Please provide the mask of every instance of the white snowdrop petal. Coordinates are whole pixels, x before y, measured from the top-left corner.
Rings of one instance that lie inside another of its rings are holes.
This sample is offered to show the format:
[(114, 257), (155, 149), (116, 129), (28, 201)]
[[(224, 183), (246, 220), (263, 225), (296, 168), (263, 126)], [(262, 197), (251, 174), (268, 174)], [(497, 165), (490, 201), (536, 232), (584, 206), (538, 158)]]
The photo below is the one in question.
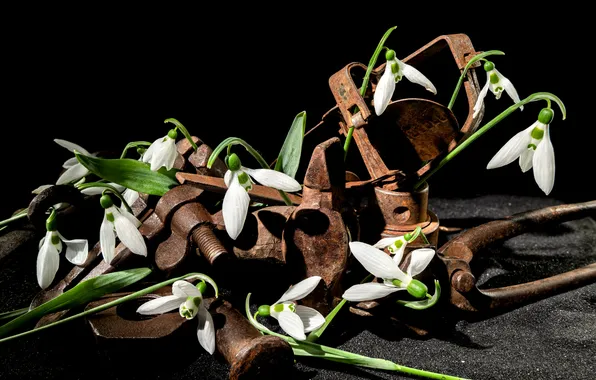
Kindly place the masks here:
[(534, 152), (534, 150), (530, 148), (527, 148), (527, 149), (523, 151), (519, 158), (519, 165), (521, 169), (524, 173), (528, 171), (532, 168)]
[(533, 125), (519, 132), (515, 135), (500, 149), (490, 161), (487, 166), (487, 169), (492, 169), (504, 166), (512, 162), (520, 156), (528, 147), (528, 145), (531, 141), (531, 132), (537, 123), (534, 123)]
[(137, 226), (126, 216), (124, 216), (120, 213), (114, 212), (114, 226), (118, 237), (123, 244), (133, 253), (143, 256), (147, 256), (147, 248), (143, 237), (139, 231)]
[(305, 297), (309, 294), (316, 288), (322, 278), (318, 276), (312, 276), (290, 287), (281, 297), (275, 304), (282, 303), (288, 301), (292, 301), (299, 300)]
[(70, 158), (63, 163), (62, 167), (66, 169), (71, 167), (79, 163), (79, 162), (76, 156), (71, 158)]
[(211, 315), (207, 309), (201, 304), (199, 307), (198, 316), (198, 323), (197, 336), (200, 344), (205, 350), (211, 354), (213, 354), (215, 350), (215, 330), (213, 320)]
[(297, 340), (307, 340), (304, 332), (304, 326), (301, 319), (297, 314), (290, 311), (282, 311), (278, 316), (278, 321), (280, 326), (286, 333), (292, 337)]
[(88, 241), (85, 239), (76, 239), (70, 240), (64, 239), (60, 234), (60, 237), (66, 246), (66, 251), (65, 256), (72, 264), (76, 265), (80, 265), (84, 264), (87, 260), (89, 254), (88, 245)]
[(37, 256), (37, 279), (39, 286), (43, 289), (45, 289), (51, 285), (58, 270), (60, 261), (58, 252), (55, 246), (51, 242), (51, 237), (46, 234), (46, 238)]
[(404, 242), (400, 248), (395, 252), (394, 253), (393, 259), (396, 264), (399, 265), (401, 262), (402, 261), (406, 246), (407, 246), (407, 243)]
[(230, 181), (231, 181), (234, 174), (231, 170), (227, 170), (225, 174), (224, 175), (224, 182), (227, 188), (228, 187), (230, 186)]
[(397, 291), (404, 290), (404, 288), (386, 285), (382, 283), (371, 282), (371, 283), (360, 284), (354, 285), (345, 291), (341, 297), (349, 301), (357, 302), (375, 300), (386, 296)]
[(395, 237), (383, 238), (373, 245), (374, 248), (383, 249), (389, 246), (395, 242), (396, 241), (400, 239), (399, 235), (398, 237)]
[(171, 170), (175, 162), (178, 155), (178, 153), (175, 141), (176, 140), (170, 139), (164, 143), (165, 148), (163, 153), (164, 157), (164, 166), (165, 166), (167, 170)]
[(132, 223), (137, 228), (141, 226), (142, 224), (134, 215), (129, 212), (124, 208), (118, 208), (118, 213), (119, 211), (120, 215), (124, 217)]
[[(516, 90), (510, 80), (504, 76), (496, 69), (493, 70), (496, 72), (500, 79), (499, 83), (511, 98), (514, 102), (515, 103), (516, 103), (520, 102), (520, 98)], [(523, 106), (521, 106), (520, 109), (523, 110)]]
[(375, 113), (379, 116), (385, 111), (387, 107), (390, 102), (395, 89), (395, 79), (394, 75), (391, 70), (391, 62), (387, 62), (386, 65), (385, 71), (379, 80), (376, 87), (373, 97), (374, 103)]
[(129, 206), (132, 206), (136, 201), (139, 197), (139, 192), (126, 188), (122, 193), (122, 195), (124, 199)]
[(160, 137), (153, 142), (145, 152), (142, 157), (142, 161), (146, 163), (149, 163), (153, 157), (154, 153), (160, 149), (162, 143), (164, 138)]
[(90, 153), (86, 150), (77, 144), (65, 140), (59, 139), (54, 139), (54, 143), (55, 142), (59, 145), (74, 153), (75, 150), (80, 153), (84, 155), (90, 155)]
[(58, 185), (67, 184), (78, 180), (90, 173), (88, 169), (83, 166), (83, 165), (79, 163), (74, 165), (66, 170), (58, 179), (56, 183)]
[(104, 218), (101, 225), (100, 230), (100, 245), (102, 253), (104, 260), (109, 265), (114, 257), (115, 251), (115, 234), (113, 228), (113, 224), (107, 220), (104, 214)]
[(533, 159), (533, 168), (535, 181), (543, 192), (547, 195), (551, 192), (554, 185), (555, 175), (555, 164), (554, 149), (550, 137), (549, 129), (547, 125), (543, 139), (535, 151)]
[(233, 176), (229, 186), (225, 194), (222, 206), (222, 213), (226, 230), (231, 239), (235, 240), (242, 231), (245, 221), (250, 201), (250, 198), (247, 192), (239, 183), (237, 176)]
[(267, 169), (253, 169), (242, 167), (241, 169), (262, 185), (284, 191), (289, 192), (294, 192), (302, 189), (301, 185), (293, 178), (284, 173), (275, 170)]
[(164, 296), (154, 299), (143, 304), (137, 309), (137, 313), (144, 315), (153, 315), (165, 313), (179, 308), (180, 304), (184, 302), (186, 298), (181, 298), (174, 295)]
[(484, 100), (488, 92), (489, 88), (489, 82), (487, 78), (487, 82), (478, 95), (478, 98), (473, 109), (473, 118), (477, 118), (476, 117), (480, 111), (484, 102)]
[(426, 248), (420, 248), (422, 249), (417, 249), (411, 252), (410, 263), (407, 269), (407, 274), (411, 277), (413, 277), (424, 271), (435, 255), (434, 249)]
[(351, 252), (358, 261), (362, 264), (365, 269), (375, 276), (385, 279), (396, 279), (405, 280), (407, 279), (405, 275), (399, 268), (392, 258), (383, 252), (365, 243), (359, 242), (350, 242), (349, 244)]
[(173, 295), (186, 299), (188, 297), (202, 297), (201, 293), (196, 286), (188, 282), (183, 280), (175, 281), (172, 287), (172, 291)]
[(411, 82), (423, 86), (427, 90), (434, 94), (438, 93), (435, 87), (430, 80), (415, 68), (402, 62), (401, 68), (405, 77)]
[(317, 329), (322, 326), (325, 322), (325, 317), (315, 309), (300, 305), (296, 305), (296, 313), (300, 318), (303, 324), (305, 333), (308, 333)]

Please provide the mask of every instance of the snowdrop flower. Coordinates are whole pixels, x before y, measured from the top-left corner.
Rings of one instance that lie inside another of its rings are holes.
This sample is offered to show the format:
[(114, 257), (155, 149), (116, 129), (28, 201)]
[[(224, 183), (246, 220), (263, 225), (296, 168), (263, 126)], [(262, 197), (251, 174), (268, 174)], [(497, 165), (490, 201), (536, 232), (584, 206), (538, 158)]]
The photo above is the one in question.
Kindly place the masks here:
[[(478, 96), (478, 98), (474, 108), (473, 118), (475, 118), (479, 113), (485, 98), (489, 89), (495, 96), (499, 100), (504, 89), (507, 93), (515, 103), (521, 102), (517, 92), (511, 82), (496, 69), (494, 63), (486, 61), (484, 65), (484, 69), (487, 73), (487, 81)], [(523, 110), (523, 106), (521, 106), (519, 110)]]
[(110, 195), (103, 195), (100, 199), (100, 204), (105, 210), (104, 218), (100, 228), (100, 244), (103, 257), (106, 263), (110, 264), (115, 254), (115, 240), (116, 235), (124, 245), (132, 252), (143, 256), (147, 256), (147, 250), (145, 242), (141, 234), (137, 228), (142, 224), (137, 218), (126, 210), (114, 206)]
[(415, 249), (411, 254), (411, 260), (405, 274), (399, 267), (398, 263), (382, 251), (365, 243), (359, 242), (350, 242), (350, 249), (355, 258), (362, 264), (364, 268), (376, 277), (383, 279), (383, 283), (374, 282), (355, 285), (346, 290), (343, 296), (344, 299), (357, 302), (378, 299), (400, 290), (407, 290), (409, 294), (417, 298), (422, 298), (426, 296), (428, 289), (423, 283), (412, 278), (422, 272), (428, 265), (434, 256), (434, 250), (429, 248)]
[(223, 202), (222, 209), (225, 227), (228, 234), (231, 238), (235, 240), (241, 232), (244, 225), (250, 201), (248, 191), (251, 190), (253, 182), (251, 177), (262, 185), (288, 192), (292, 192), (301, 190), (301, 185), (293, 178), (281, 172), (268, 169), (252, 169), (241, 166), (240, 160), (236, 154), (232, 154), (227, 158), (227, 163), (229, 170), (225, 173), (224, 182), (228, 188), (225, 194)]
[[(87, 195), (91, 196), (96, 195), (100, 195), (106, 188), (107, 187), (99, 186), (95, 186), (93, 187), (89, 187), (82, 190), (81, 189), (81, 193)], [(114, 187), (117, 191), (122, 193), (126, 189), (124, 186), (111, 182), (106, 184)]]
[(373, 247), (381, 249), (388, 248), (389, 252), (394, 255), (393, 259), (398, 265), (401, 261), (407, 244), (412, 242), (417, 239), (421, 231), (421, 227), (417, 227), (412, 233), (408, 233), (403, 236), (384, 238), (378, 241)]
[(144, 315), (152, 315), (165, 313), (173, 310), (178, 309), (181, 316), (189, 320), (198, 316), (198, 324), (197, 335), (199, 342), (203, 348), (211, 354), (215, 352), (215, 331), (212, 317), (204, 305), (202, 295), (207, 287), (204, 282), (199, 283), (196, 287), (185, 280), (180, 280), (173, 283), (172, 288), (172, 295), (160, 297), (145, 303), (137, 309), (137, 313)]
[(300, 300), (312, 292), (317, 286), (321, 279), (319, 276), (312, 276), (298, 283), (291, 287), (283, 294), (279, 300), (272, 305), (261, 305), (258, 309), (259, 316), (271, 316), (278, 320), (280, 327), (288, 334), (296, 340), (306, 340), (306, 333), (316, 330), (325, 323), (325, 319), (317, 310), (301, 305), (296, 305), (294, 301)]
[(395, 55), (395, 51), (391, 50), (387, 50), (386, 55), (386, 64), (385, 71), (378, 83), (374, 95), (374, 105), (375, 111), (378, 116), (384, 112), (388, 105), (394, 92), (396, 83), (400, 81), (405, 76), (410, 82), (421, 85), (434, 94), (437, 92), (435, 87), (430, 80), (426, 78), (423, 74), (413, 67), (400, 61)]
[(65, 256), (70, 262), (76, 265), (82, 265), (87, 260), (88, 254), (88, 241), (84, 239), (67, 240), (56, 230), (55, 209), (46, 222), (46, 235), (41, 240), (39, 244), (39, 251), (37, 259), (37, 278), (39, 286), (45, 290), (53, 281), (58, 270), (60, 260), (59, 255), (63, 248), (62, 242), (66, 245), (66, 251)]
[[(67, 169), (58, 179), (56, 183), (57, 185), (66, 184), (76, 181), (84, 177), (91, 172), (80, 163), (78, 161), (76, 157), (73, 157), (64, 162), (63, 168)], [(89, 156), (96, 156), (90, 153), (80, 146), (65, 140), (58, 139), (54, 139), (54, 142), (74, 153), (76, 151), (84, 155)]]
[(167, 170), (171, 170), (179, 154), (177, 150), (176, 143), (177, 133), (175, 129), (171, 129), (165, 137), (158, 138), (152, 143), (142, 156), (142, 161), (146, 163), (150, 163), (151, 170), (156, 171), (165, 166)]
[(537, 121), (529, 127), (513, 136), (496, 154), (487, 165), (487, 169), (497, 168), (509, 164), (519, 157), (519, 166), (524, 173), (533, 168), (535, 181), (543, 192), (547, 195), (550, 193), (554, 185), (555, 173), (555, 161), (553, 145), (550, 139), (549, 125), (553, 118), (555, 112), (550, 108), (546, 108), (541, 110)]

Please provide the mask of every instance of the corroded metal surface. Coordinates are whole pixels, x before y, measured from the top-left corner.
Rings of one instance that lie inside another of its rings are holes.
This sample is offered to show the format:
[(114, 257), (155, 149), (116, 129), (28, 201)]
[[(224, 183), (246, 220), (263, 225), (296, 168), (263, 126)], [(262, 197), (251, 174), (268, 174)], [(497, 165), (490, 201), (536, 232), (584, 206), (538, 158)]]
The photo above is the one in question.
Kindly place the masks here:
[(305, 305), (315, 308), (324, 314), (330, 311), (336, 301), (335, 296), (341, 295), (340, 280), (345, 269), (349, 250), (347, 230), (340, 212), (345, 184), (345, 173), (343, 161), (343, 151), (339, 138), (333, 138), (318, 145), (313, 153), (305, 177), (302, 203), (295, 209), (284, 228), (282, 243), (282, 249), (294, 274), (300, 274), (299, 279), (314, 276), (320, 276), (322, 280), (314, 291), (303, 301)]
[(522, 284), (485, 290), (481, 290), (476, 287), (476, 280), (471, 270), (470, 265), (474, 255), (489, 245), (505, 240), (524, 233), (538, 230), (550, 225), (581, 218), (596, 215), (596, 201), (548, 207), (543, 209), (516, 214), (508, 218), (489, 222), (464, 232), (448, 242), (438, 250), (439, 257), (444, 264), (448, 281), (450, 282), (450, 302), (461, 310), (475, 312), (486, 312), (492, 310), (512, 308), (531, 302), (596, 281), (596, 263), (548, 278)]

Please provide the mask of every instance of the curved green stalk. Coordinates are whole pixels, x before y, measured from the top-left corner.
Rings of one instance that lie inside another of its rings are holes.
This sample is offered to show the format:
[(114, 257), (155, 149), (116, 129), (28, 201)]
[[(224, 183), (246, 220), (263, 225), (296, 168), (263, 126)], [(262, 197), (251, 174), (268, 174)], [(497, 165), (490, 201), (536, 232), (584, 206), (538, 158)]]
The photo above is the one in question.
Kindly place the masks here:
[(473, 57), (466, 65), (460, 76), (457, 84), (455, 88), (450, 101), (447, 108), (451, 110), (454, 104), (461, 87), (466, 76), (469, 68), (476, 62), (483, 59), (488, 56), (493, 55), (505, 55), (505, 53), (501, 51), (497, 50), (491, 50), (479, 54)]
[(128, 150), (132, 148), (135, 148), (141, 146), (150, 146), (151, 144), (150, 142), (144, 141), (134, 141), (136, 142), (131, 142), (126, 145), (121, 154), (120, 159), (124, 159), (126, 156)]
[[(208, 160), (207, 167), (209, 170), (219, 155), (224, 149), (228, 149), (229, 153), (229, 147), (233, 145), (240, 145), (244, 147), (257, 161), (264, 169), (270, 169), (270, 166), (268, 164), (260, 154), (246, 142), (243, 139), (235, 137), (229, 137), (222, 141), (213, 151)], [(292, 202), (284, 191), (278, 190), (280, 195), (286, 204), (286, 205), (291, 206)]]
[(376, 369), (389, 370), (432, 379), (453, 380), (463, 380), (462, 378), (426, 371), (404, 366), (395, 363), (389, 360), (369, 357), (330, 347), (306, 341), (299, 341), (287, 336), (273, 332), (258, 322), (250, 313), (250, 298), (251, 294), (248, 293), (245, 303), (245, 311), (249, 322), (259, 330), (264, 333), (278, 337), (288, 342), (292, 349), (295, 356), (314, 357), (347, 364)]
[(188, 131), (184, 126), (184, 125), (174, 118), (169, 118), (164, 121), (164, 123), (168, 123), (168, 122), (172, 123), (177, 126), (175, 127), (180, 130), (185, 137), (189, 142), (195, 151), (199, 148), (193, 140), (192, 137)]
[(6, 312), (0, 313), (0, 321), (8, 320), (9, 321), (18, 317), (28, 312), (30, 308), (26, 307), (28, 308), (24, 308)]
[(4, 220), (0, 221), (0, 227), (3, 226), (7, 225), (12, 222), (23, 218), (27, 216), (28, 209), (25, 209), (15, 214), (9, 218)]
[(0, 343), (26, 336), (42, 331), (49, 328), (63, 324), (76, 319), (100, 312), (128, 301), (150, 293), (164, 286), (169, 285), (179, 280), (183, 280), (189, 277), (198, 278), (203, 280), (211, 284), (215, 291), (215, 297), (218, 298), (218, 289), (213, 279), (201, 273), (192, 273), (179, 277), (170, 279), (123, 297), (94, 308), (85, 311), (72, 316), (46, 325), (41, 327), (0, 339)]
[(119, 191), (113, 186), (106, 183), (100, 182), (89, 182), (91, 183), (86, 183), (76, 186), (78, 190), (83, 190), (89, 188), (95, 187), (99, 187), (104, 188), (114, 194), (122, 203), (127, 210), (128, 212), (132, 213), (132, 210), (130, 206), (126, 201)]
[(418, 189), (435, 173), (454, 158), (462, 151), (473, 142), (497, 124), (519, 108), (527, 104), (528, 103), (540, 100), (544, 100), (548, 102), (553, 101), (560, 107), (562, 114), (562, 119), (566, 120), (566, 109), (562, 101), (554, 94), (547, 92), (537, 92), (524, 99), (508, 108), (478, 130), (468, 138), (462, 142), (451, 152), (440, 161), (438, 165), (421, 177), (419, 181), (414, 186), (414, 190)]
[[(386, 41), (392, 32), (398, 26), (393, 26), (387, 30), (378, 44), (369, 62), (363, 81), (362, 85), (360, 89), (360, 95), (363, 96), (365, 95), (370, 80), (370, 76), (372, 72)], [(349, 128), (344, 145), (344, 160), (346, 159), (349, 148), (352, 138), (354, 128), (353, 126)]]

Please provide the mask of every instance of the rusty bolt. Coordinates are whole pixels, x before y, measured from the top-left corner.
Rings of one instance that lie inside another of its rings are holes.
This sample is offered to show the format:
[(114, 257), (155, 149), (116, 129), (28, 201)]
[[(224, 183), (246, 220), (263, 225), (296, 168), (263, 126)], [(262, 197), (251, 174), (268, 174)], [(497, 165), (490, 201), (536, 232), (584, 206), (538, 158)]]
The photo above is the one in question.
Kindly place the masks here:
[(466, 293), (470, 292), (474, 288), (476, 284), (476, 280), (473, 274), (469, 272), (466, 272), (462, 270), (458, 270), (451, 276), (451, 283), (454, 289), (462, 293)]
[(215, 235), (212, 230), (210, 226), (206, 224), (202, 224), (192, 232), (192, 237), (194, 242), (202, 253), (209, 263), (213, 264), (218, 257), (222, 254), (226, 254), (227, 251), (219, 240)]

